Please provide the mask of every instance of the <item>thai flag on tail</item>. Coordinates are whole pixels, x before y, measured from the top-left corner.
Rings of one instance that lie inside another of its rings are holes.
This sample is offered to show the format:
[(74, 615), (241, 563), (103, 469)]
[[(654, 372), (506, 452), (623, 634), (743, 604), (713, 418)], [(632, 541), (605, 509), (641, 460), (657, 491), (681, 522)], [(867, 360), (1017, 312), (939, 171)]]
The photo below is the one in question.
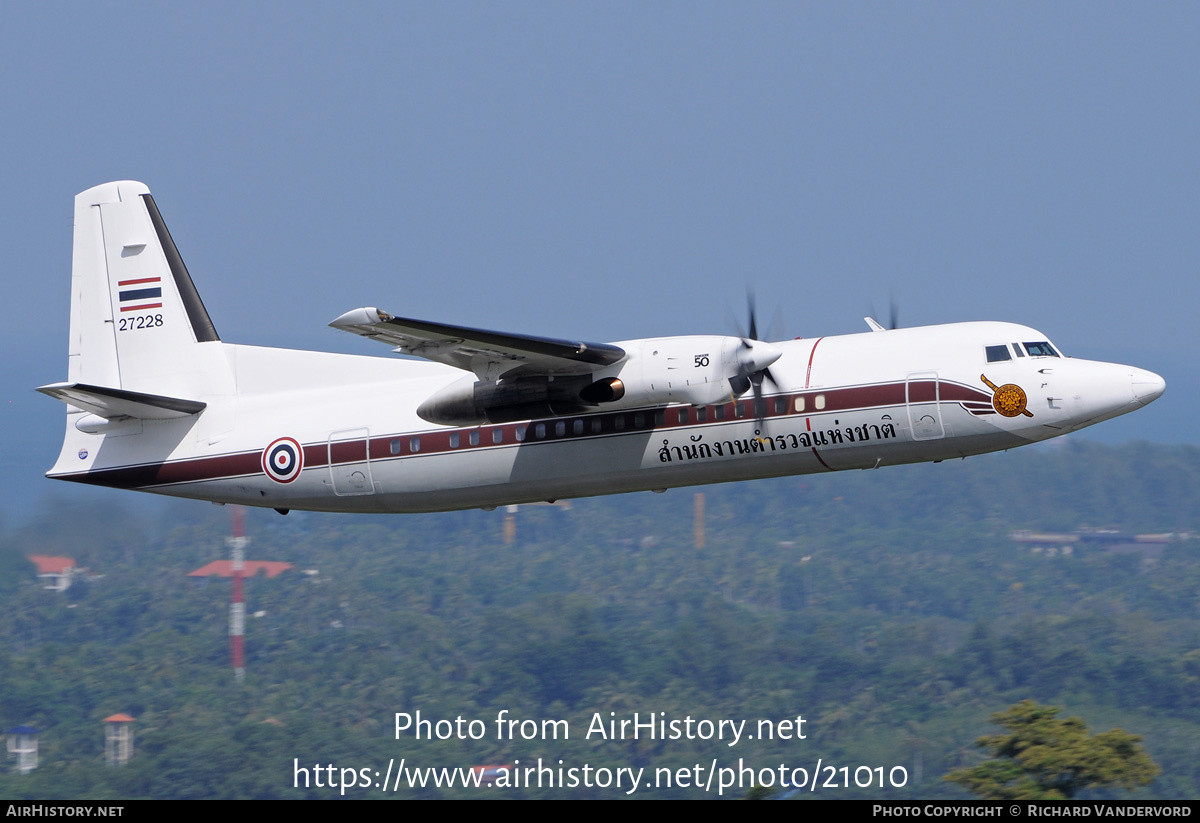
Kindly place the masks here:
[(161, 308), (162, 300), (161, 277), (147, 277), (136, 279), (118, 281), (118, 300), (121, 313), (125, 312)]

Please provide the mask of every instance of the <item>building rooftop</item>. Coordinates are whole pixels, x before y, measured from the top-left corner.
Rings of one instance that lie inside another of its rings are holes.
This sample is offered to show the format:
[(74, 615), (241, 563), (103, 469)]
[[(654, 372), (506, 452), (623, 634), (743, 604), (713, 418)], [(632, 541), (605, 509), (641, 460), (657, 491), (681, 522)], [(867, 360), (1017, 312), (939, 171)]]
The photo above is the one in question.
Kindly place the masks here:
[[(272, 578), (292, 568), (292, 564), (278, 561), (257, 561), (245, 560), (242, 573), (242, 577), (254, 577), (260, 572), (264, 572), (266, 577)], [(211, 576), (230, 577), (234, 576), (232, 560), (217, 560), (189, 573), (188, 576), (197, 577)]]
[(54, 556), (30, 555), (27, 558), (36, 565), (39, 574), (64, 574), (70, 569), (74, 567), (75, 562), (74, 558)]

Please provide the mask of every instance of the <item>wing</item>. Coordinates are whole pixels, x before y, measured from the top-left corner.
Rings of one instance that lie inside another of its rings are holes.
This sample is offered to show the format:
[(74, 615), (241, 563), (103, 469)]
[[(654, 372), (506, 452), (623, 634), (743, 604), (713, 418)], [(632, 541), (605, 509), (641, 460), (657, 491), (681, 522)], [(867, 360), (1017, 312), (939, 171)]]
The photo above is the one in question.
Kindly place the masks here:
[(395, 347), (396, 351), (436, 361), (475, 373), (481, 381), (531, 374), (546, 375), (585, 374), (622, 361), (627, 352), (615, 345), (519, 335), (397, 317), (373, 307), (349, 311), (330, 323), (332, 327), (382, 341)]

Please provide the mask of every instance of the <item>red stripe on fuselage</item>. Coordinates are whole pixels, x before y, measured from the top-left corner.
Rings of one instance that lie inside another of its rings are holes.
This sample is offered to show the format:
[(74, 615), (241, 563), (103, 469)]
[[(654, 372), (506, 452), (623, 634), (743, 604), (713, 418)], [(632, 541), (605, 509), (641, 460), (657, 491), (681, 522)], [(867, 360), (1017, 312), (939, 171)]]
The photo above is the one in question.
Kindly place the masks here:
[(813, 344), (808, 362), (806, 376), (805, 389), (809, 389), (812, 369), (816, 349), (819, 344), (824, 338), (823, 337), (817, 339)]
[[(807, 368), (805, 386), (807, 390), (810, 386), (811, 374), (817, 346), (824, 338), (817, 338), (810, 352)], [(819, 462), (828, 470), (833, 471), (825, 462), (814, 446), (811, 450)], [(825, 400), (825, 406), (823, 411), (844, 410), (841, 408), (831, 408), (829, 404), (829, 394), (827, 394)], [(805, 419), (807, 430), (811, 432), (812, 430), (810, 417), (806, 415)], [(865, 387), (865, 389), (886, 389), (888, 384), (877, 386), (873, 386)], [(870, 403), (867, 405), (894, 405), (894, 403)], [(896, 384), (890, 384), (894, 387)]]

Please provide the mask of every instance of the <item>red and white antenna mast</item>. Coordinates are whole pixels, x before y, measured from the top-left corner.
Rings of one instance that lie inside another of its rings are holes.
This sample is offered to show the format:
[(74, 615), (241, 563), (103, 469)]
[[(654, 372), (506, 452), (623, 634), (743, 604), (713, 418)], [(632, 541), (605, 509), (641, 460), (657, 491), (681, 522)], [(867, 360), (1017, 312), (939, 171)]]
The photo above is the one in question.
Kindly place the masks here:
[(245, 514), (242, 506), (231, 505), (232, 535), (227, 541), (231, 551), (233, 581), (230, 608), (229, 632), (231, 661), (236, 681), (243, 682), (245, 673), (244, 660), (244, 636), (245, 620), (244, 585), (245, 549), (250, 540), (245, 536)]

